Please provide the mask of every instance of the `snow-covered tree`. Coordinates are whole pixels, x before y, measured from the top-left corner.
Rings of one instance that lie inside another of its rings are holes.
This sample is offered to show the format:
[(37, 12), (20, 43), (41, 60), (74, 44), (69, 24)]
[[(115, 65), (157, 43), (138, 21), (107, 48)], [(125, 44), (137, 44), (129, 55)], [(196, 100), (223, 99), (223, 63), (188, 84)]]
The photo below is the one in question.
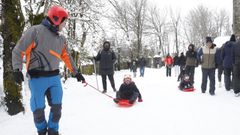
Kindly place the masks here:
[(4, 98), (5, 104), (7, 108), (7, 112), (11, 115), (14, 115), (22, 111), (24, 111), (24, 108), (22, 103), (21, 86), (17, 85), (14, 81), (13, 77), (12, 62), (12, 51), (22, 33), (24, 26), (24, 20), (21, 8), (20, 0), (2, 0), (2, 11), (1, 9), (2, 15), (2, 22), (1, 29), (3, 40), (4, 38), (3, 45), (4, 48), (3, 53), (3, 68), (4, 72), (3, 75), (4, 81), (3, 81), (5, 97)]

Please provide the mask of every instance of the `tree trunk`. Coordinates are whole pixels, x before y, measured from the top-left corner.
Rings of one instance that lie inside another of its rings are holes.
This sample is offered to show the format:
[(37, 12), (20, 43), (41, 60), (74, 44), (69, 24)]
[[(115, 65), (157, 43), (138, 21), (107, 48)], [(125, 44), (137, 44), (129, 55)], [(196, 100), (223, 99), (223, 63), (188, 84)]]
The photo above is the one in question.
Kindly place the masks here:
[(240, 0), (233, 0), (233, 30), (234, 34), (238, 37), (240, 37)]
[(24, 109), (22, 102), (22, 98), (21, 91), (22, 87), (17, 85), (14, 81), (13, 77), (12, 62), (12, 51), (17, 42), (21, 35), (24, 25), (24, 20), (23, 15), (21, 9), (20, 0), (2, 0), (2, 21), (3, 23), (1, 28), (2, 34), (4, 40), (3, 45), (4, 50), (3, 51), (3, 67), (4, 71), (3, 76), (3, 81), (5, 97), (4, 100), (6, 105), (8, 109), (7, 111), (10, 115), (14, 115), (25, 110)]

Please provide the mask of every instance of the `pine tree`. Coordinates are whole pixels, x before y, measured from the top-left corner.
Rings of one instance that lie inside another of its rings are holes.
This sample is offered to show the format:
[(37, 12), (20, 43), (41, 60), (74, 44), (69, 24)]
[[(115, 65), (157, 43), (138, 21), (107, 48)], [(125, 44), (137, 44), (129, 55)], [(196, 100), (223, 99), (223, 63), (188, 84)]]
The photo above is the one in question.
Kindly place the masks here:
[(7, 111), (10, 115), (14, 115), (25, 110), (24, 109), (22, 102), (22, 98), (21, 91), (22, 87), (15, 84), (13, 77), (12, 62), (12, 51), (14, 47), (19, 39), (22, 33), (24, 26), (24, 18), (22, 13), (21, 8), (20, 0), (2, 0), (2, 23), (1, 27), (2, 35), (4, 40), (3, 44), (4, 48), (3, 53), (3, 65), (4, 71), (3, 75), (4, 91), (5, 95), (4, 100), (6, 105), (8, 109)]

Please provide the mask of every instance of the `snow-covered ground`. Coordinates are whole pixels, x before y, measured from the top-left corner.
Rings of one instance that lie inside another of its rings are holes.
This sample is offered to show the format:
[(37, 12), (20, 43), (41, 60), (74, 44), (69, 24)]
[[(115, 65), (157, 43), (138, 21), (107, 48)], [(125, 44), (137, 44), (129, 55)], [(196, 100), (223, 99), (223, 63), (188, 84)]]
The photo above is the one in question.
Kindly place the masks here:
[[(240, 97), (234, 97), (233, 91), (227, 92), (223, 87), (219, 88), (216, 82), (216, 95), (212, 96), (207, 92), (203, 95), (200, 90), (201, 78), (201, 68), (196, 69), (195, 82), (196, 92), (182, 92), (177, 89), (178, 84), (176, 77), (165, 77), (165, 68), (157, 69), (153, 69), (147, 68), (145, 71), (145, 77), (142, 78), (138, 77), (133, 79), (139, 88), (143, 98), (142, 104), (137, 102), (134, 106), (127, 108), (118, 107), (112, 100), (112, 99), (100, 93), (89, 86), (85, 87), (74, 78), (70, 79), (63, 85), (64, 91), (62, 118), (60, 122), (60, 133), (63, 135), (240, 135), (239, 125), (240, 121)], [(26, 108), (26, 112), (13, 116), (9, 116), (0, 108), (0, 135), (35, 135), (36, 133), (33, 122), (32, 113), (30, 110), (29, 103), (30, 94), (28, 88), (24, 94), (24, 101)], [(127, 70), (124, 70), (115, 72), (115, 81), (118, 89), (122, 81), (123, 75), (130, 72)], [(85, 77), (89, 84), (96, 86), (95, 75), (90, 76), (85, 76)], [(108, 94), (115, 97), (115, 93), (111, 89), (108, 81)], [(99, 85), (101, 89), (101, 79), (98, 75)], [(48, 106), (45, 110), (49, 111)]]

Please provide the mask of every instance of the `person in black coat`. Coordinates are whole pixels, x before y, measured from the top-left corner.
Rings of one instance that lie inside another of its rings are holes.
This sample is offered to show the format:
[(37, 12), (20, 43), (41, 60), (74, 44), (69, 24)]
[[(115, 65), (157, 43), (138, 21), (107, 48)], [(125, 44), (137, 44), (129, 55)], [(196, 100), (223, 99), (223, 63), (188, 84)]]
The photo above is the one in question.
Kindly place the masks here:
[(133, 71), (133, 76), (136, 77), (137, 69), (137, 64), (135, 60), (132, 62), (131, 69), (132, 73)]
[(240, 96), (240, 52), (239, 54), (240, 50), (240, 41), (236, 41), (238, 42), (234, 45), (233, 54), (233, 89), (236, 97)]
[(176, 53), (173, 59), (173, 65), (175, 73), (175, 76), (178, 76), (180, 73), (180, 67), (178, 66), (180, 66), (179, 62), (179, 58), (178, 53)]
[(108, 92), (107, 91), (107, 86), (106, 77), (108, 76), (109, 79), (114, 92), (116, 92), (115, 84), (113, 74), (114, 76), (114, 65), (116, 61), (116, 56), (113, 50), (111, 49), (110, 48), (110, 42), (106, 41), (105, 41), (103, 45), (103, 49), (99, 51), (96, 57), (93, 58), (97, 61), (100, 61), (99, 66), (99, 74), (100, 74), (102, 78), (103, 92), (104, 93)]
[(186, 55), (185, 57), (183, 52), (181, 52), (178, 62), (180, 67), (180, 74), (181, 72), (181, 71), (184, 67), (185, 69), (186, 61)]
[(188, 51), (186, 53), (186, 71), (190, 78), (190, 82), (193, 84), (194, 84), (194, 80), (195, 68), (197, 65), (197, 52), (195, 50), (195, 46), (192, 44), (191, 43), (188, 47)]
[(223, 66), (224, 72), (224, 79), (225, 87), (227, 91), (231, 91), (230, 90), (232, 87), (232, 82), (233, 66), (233, 50), (234, 52), (233, 48), (235, 47), (233, 47), (236, 42), (235, 35), (233, 34), (230, 39), (230, 41), (226, 42), (223, 48), (222, 53)]
[(224, 44), (219, 48), (217, 48), (216, 55), (216, 67), (218, 71), (218, 77), (219, 87), (223, 86), (222, 85), (222, 82), (221, 84), (222, 80), (223, 67), (222, 52), (223, 48), (225, 44)]
[(115, 100), (113, 101), (117, 103), (120, 101), (118, 100), (124, 99), (129, 100), (129, 103), (132, 104), (136, 101), (137, 97), (138, 98), (138, 102), (142, 102), (142, 97), (139, 90), (135, 84), (132, 80), (130, 75), (126, 74), (128, 75), (124, 75), (123, 83), (121, 85), (119, 89), (116, 94), (116, 98), (112, 99)]

